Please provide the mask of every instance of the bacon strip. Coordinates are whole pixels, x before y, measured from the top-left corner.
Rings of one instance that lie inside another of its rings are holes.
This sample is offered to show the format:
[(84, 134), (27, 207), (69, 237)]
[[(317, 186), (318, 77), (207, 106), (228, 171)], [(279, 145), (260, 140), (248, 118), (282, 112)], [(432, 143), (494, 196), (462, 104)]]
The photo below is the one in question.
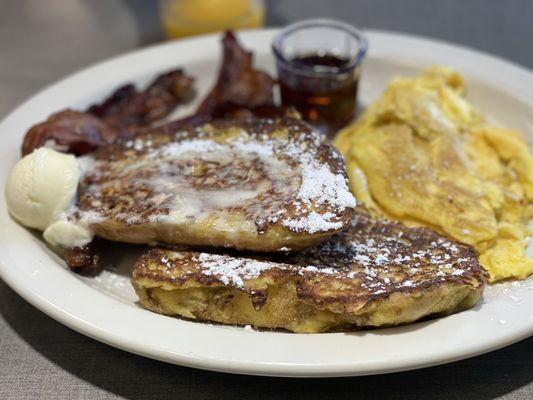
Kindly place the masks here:
[(137, 91), (133, 85), (127, 85), (119, 89), (100, 105), (93, 105), (85, 112), (76, 111), (67, 109), (51, 115), (47, 120), (34, 126), (26, 133), (22, 147), (22, 156), (27, 155), (37, 148), (44, 146), (51, 146), (59, 150), (77, 155), (82, 155), (93, 151), (97, 148), (113, 142), (116, 138), (130, 135), (140, 129), (148, 127), (153, 123), (168, 115), (178, 104), (182, 104), (190, 100), (194, 94), (193, 87), (193, 78), (186, 75), (183, 71), (178, 69), (158, 76), (145, 91)]
[(91, 242), (83, 247), (66, 248), (64, 256), (68, 267), (73, 271), (79, 273), (97, 273), (100, 269), (100, 240), (96, 238)]
[(284, 110), (276, 106), (274, 100), (274, 90), (275, 80), (265, 72), (253, 69), (253, 54), (242, 48), (234, 34), (228, 30), (223, 39), (223, 60), (220, 68), (217, 82), (193, 115), (154, 128), (154, 123), (168, 115), (177, 105), (189, 101), (193, 96), (193, 79), (184, 73), (180, 68), (158, 76), (144, 91), (138, 91), (132, 84), (121, 87), (102, 103), (92, 106), (85, 112), (66, 110), (52, 115), (46, 121), (32, 127), (25, 136), (22, 148), (23, 156), (42, 146), (50, 145), (62, 151), (78, 155), (82, 155), (93, 151), (97, 148), (111, 143), (117, 139), (134, 135), (147, 129), (158, 129), (169, 132), (187, 126), (203, 123), (216, 118), (246, 118), (250, 116), (272, 117), (284, 114)]
[(233, 111), (240, 108), (251, 109), (268, 106), (274, 106), (274, 90), (275, 80), (266, 73), (253, 68), (253, 54), (242, 47), (233, 33), (234, 32), (227, 31), (222, 41), (223, 47), (223, 59), (216, 84), (197, 109), (196, 114), (207, 115), (213, 118), (224, 117), (226, 113)]
[(50, 146), (69, 153), (80, 155), (90, 152), (99, 147), (111, 142), (114, 138), (118, 136), (118, 132), (93, 115), (68, 109), (51, 115), (46, 121), (33, 126), (27, 133), (24, 138), (22, 146), (22, 156), (29, 154), (35, 149), (44, 146)]
[(179, 104), (185, 103), (192, 99), (194, 95), (193, 85), (194, 79), (184, 73), (180, 68), (158, 76), (145, 91), (137, 91), (134, 85), (130, 84), (122, 87), (117, 90), (106, 100), (101, 104), (90, 107), (87, 112), (99, 118), (110, 127), (120, 129), (129, 129), (148, 126), (165, 117)]

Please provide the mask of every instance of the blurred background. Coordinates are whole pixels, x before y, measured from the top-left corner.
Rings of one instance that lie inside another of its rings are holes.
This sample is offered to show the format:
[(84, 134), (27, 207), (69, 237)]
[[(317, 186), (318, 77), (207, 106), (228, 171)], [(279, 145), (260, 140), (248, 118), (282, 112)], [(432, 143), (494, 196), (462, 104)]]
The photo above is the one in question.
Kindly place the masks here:
[[(212, 30), (225, 25), (258, 26), (280, 26), (302, 19), (320, 16), (341, 19), (364, 28), (392, 30), (428, 36), (458, 43), (493, 53), (533, 68), (533, 52), (529, 51), (533, 33), (532, 28), (533, 0), (448, 0), (444, 1), (406, 0), (202, 0), (0, 0), (0, 86), (2, 90), (0, 97), (0, 116), (4, 115), (36, 90), (84, 66), (129, 50), (166, 39), (165, 28), (172, 37)], [(160, 6), (164, 13), (160, 18)]]

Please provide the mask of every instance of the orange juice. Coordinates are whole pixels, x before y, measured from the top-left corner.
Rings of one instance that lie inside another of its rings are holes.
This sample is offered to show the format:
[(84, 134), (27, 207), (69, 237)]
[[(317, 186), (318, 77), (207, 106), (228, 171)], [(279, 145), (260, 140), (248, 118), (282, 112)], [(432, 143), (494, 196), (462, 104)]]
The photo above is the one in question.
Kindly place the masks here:
[(265, 9), (263, 1), (251, 0), (160, 0), (160, 6), (161, 18), (167, 38), (175, 38), (213, 32), (222, 31), (228, 29), (237, 29), (256, 28), (263, 25), (265, 13)]

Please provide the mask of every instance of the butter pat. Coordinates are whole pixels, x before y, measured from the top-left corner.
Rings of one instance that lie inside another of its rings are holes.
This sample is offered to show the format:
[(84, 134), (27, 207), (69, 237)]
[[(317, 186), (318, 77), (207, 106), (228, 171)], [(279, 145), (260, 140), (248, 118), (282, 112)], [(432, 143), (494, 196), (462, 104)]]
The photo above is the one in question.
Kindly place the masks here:
[(65, 220), (58, 220), (47, 227), (43, 234), (44, 239), (49, 243), (56, 246), (61, 246), (66, 248), (75, 247), (80, 247), (90, 242), (94, 237), (92, 230), (85, 224), (70, 221), (63, 219)]
[(6, 185), (5, 194), (7, 206), (11, 215), (22, 224), (30, 228), (34, 228), (45, 232), (44, 237), (51, 244), (66, 247), (74, 247), (86, 244), (92, 240), (93, 234), (87, 225), (67, 221), (65, 214), (72, 206), (75, 200), (76, 193), (81, 174), (80, 165), (74, 156), (61, 153), (49, 148), (39, 148), (19, 161), (15, 165), (10, 174)]

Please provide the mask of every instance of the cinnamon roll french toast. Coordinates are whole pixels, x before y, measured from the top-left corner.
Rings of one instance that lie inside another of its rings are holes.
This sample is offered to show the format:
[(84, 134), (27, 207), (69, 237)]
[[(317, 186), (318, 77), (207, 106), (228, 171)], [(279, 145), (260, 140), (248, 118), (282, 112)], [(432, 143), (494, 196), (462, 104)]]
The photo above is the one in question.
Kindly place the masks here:
[(346, 172), (341, 155), (305, 123), (296, 118), (285, 117), (274, 119), (221, 120), (174, 132), (158, 129), (100, 148), (85, 160), (89, 165), (79, 185), (76, 206), (69, 219), (86, 219), (97, 236), (113, 241), (154, 244), (158, 243), (226, 247), (243, 250), (268, 251), (301, 249), (317, 244), (348, 225), (356, 201), (348, 189)]

